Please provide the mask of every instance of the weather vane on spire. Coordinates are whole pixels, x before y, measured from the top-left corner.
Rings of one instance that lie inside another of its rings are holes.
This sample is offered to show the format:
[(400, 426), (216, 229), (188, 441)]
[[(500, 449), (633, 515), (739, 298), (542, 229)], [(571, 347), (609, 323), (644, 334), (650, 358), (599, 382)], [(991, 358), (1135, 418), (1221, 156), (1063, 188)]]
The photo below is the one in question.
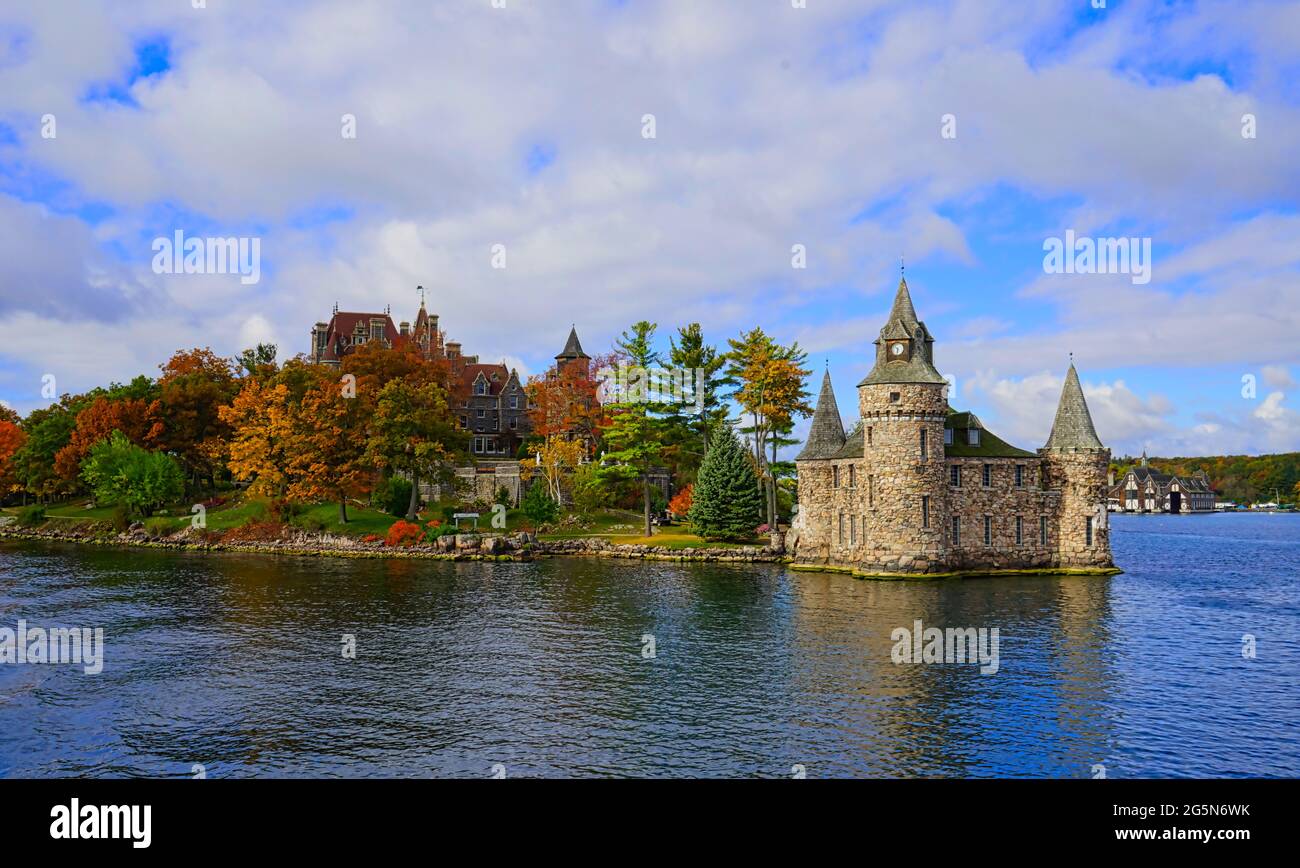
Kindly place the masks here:
[(905, 277), (905, 258), (903, 254), (900, 254), (900, 277)]
[(417, 291), (419, 292), (421, 304), (421, 307), (424, 307), (425, 303), (425, 291), (423, 285), (417, 285)]

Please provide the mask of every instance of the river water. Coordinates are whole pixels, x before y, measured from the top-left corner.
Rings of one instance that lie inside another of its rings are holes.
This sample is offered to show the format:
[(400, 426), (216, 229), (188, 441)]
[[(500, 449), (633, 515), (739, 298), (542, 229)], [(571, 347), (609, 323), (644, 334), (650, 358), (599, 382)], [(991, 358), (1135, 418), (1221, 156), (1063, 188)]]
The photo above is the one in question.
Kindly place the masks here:
[[(87, 674), (77, 665), (0, 664), (0, 776), (480, 777), (575, 776), (834, 777), (1191, 777), (1300, 776), (1300, 515), (1115, 517), (1112, 542), (1123, 576), (876, 582), (762, 566), (709, 566), (571, 559), (519, 565), (192, 554), (0, 541), (0, 626), (103, 628), (103, 672)], [(999, 629), (997, 672), (981, 675), (979, 663), (895, 664), (893, 630), (922, 626)], [(1254, 658), (1243, 657), (1245, 635), (1254, 637)], [(355, 637), (355, 658), (344, 656), (345, 636)]]

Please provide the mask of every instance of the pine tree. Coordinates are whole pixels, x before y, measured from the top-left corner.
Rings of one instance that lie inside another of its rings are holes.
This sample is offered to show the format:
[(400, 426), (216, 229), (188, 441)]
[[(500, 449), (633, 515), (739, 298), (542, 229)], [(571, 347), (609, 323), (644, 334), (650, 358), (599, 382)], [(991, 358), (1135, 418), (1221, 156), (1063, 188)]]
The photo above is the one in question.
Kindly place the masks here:
[(707, 540), (747, 541), (752, 539), (762, 518), (764, 504), (752, 460), (742, 448), (730, 426), (724, 426), (714, 436), (699, 472), (689, 516), (694, 532)]

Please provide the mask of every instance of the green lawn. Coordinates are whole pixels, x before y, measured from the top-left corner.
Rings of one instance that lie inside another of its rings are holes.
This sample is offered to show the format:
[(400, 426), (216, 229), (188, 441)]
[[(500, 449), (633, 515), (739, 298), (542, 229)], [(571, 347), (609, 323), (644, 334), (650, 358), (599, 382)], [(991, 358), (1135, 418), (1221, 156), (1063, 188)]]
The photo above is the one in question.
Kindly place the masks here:
[(768, 541), (756, 538), (748, 541), (734, 542), (707, 542), (698, 536), (674, 528), (650, 537), (618, 537), (613, 540), (619, 545), (643, 545), (656, 546), (676, 550), (694, 548), (735, 548), (748, 545), (763, 547)]

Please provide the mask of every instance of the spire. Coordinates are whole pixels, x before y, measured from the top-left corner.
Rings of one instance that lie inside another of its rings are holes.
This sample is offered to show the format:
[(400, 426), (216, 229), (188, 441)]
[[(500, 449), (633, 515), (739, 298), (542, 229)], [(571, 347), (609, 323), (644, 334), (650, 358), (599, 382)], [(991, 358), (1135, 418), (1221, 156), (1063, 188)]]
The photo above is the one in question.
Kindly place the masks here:
[(842, 421), (833, 390), (829, 370), (824, 375), (820, 393), (804, 448), (796, 458), (796, 461), (825, 459), (831, 457), (844, 446), (846, 439)]
[(1071, 364), (1066, 377), (1052, 431), (1045, 448), (1051, 450), (1101, 450), (1105, 448), (1096, 433), (1075, 366)]
[(563, 351), (555, 357), (558, 360), (584, 359), (589, 358), (585, 353), (582, 348), (576, 332), (576, 325), (573, 325), (569, 336)]
[(905, 278), (901, 274), (897, 292), (888, 320), (876, 341), (876, 364), (859, 386), (882, 384), (924, 384), (947, 385), (947, 381), (933, 365), (932, 336), (917, 316)]

